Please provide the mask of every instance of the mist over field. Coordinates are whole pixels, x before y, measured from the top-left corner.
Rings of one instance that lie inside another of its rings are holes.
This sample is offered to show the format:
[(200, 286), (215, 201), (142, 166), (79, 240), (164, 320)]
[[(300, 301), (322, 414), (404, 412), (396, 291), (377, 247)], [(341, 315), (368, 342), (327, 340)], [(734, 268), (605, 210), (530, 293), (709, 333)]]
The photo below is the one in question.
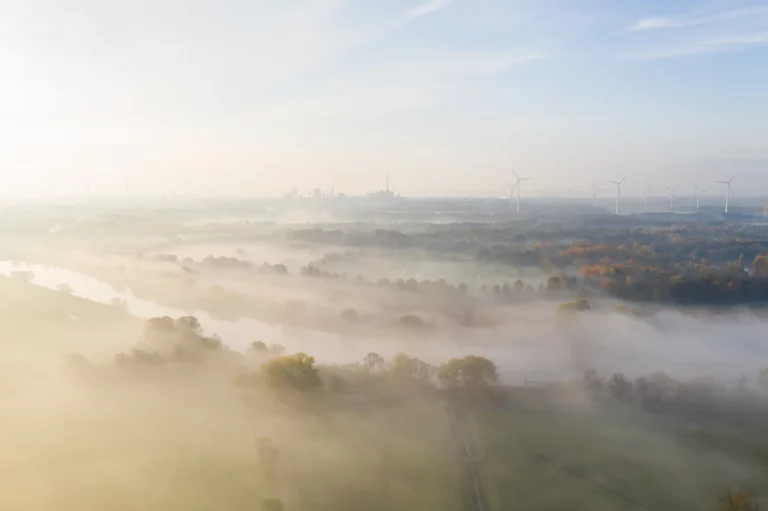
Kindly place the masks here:
[(333, 0), (105, 1), (1, 0), (0, 5), (0, 449), (0, 511), (758, 511), (768, 491), (768, 146), (768, 4), (754, 0), (598, 1), (548, 0)]
[[(3, 508), (34, 511), (48, 509), (300, 509), (505, 509), (518, 499), (533, 510), (588, 501), (588, 509), (715, 509), (721, 497), (745, 498), (766, 489), (768, 450), (760, 434), (768, 417), (765, 394), (768, 383), (763, 253), (768, 254), (768, 233), (762, 226), (643, 216), (609, 219), (602, 212), (515, 218), (503, 209), (479, 223), (470, 211), (458, 212), (454, 223), (407, 220), (400, 223), (360, 218), (354, 222), (277, 223), (252, 210), (202, 212), (151, 203), (123, 208), (119, 215), (95, 205), (22, 211), (5, 225), (0, 272), (3, 471), (0, 498)], [(379, 216), (390, 217), (406, 205), (382, 206)], [(272, 203), (290, 217), (293, 203)]]

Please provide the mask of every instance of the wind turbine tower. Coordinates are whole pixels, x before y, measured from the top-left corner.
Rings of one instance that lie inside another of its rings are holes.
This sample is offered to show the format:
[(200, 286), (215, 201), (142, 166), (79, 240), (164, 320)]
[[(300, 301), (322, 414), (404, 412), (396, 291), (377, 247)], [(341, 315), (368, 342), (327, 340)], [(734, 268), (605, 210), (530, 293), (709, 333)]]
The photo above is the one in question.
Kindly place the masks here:
[(651, 184), (647, 183), (645, 184), (644, 195), (644, 204), (647, 209), (648, 203), (648, 196), (653, 187)]
[(609, 181), (617, 186), (616, 206), (615, 211), (616, 215), (618, 215), (620, 211), (620, 199), (622, 195), (621, 192), (621, 184), (628, 178), (626, 177), (625, 177), (618, 181)]
[(670, 204), (669, 206), (671, 210), (675, 204), (673, 202), (675, 197), (675, 192), (678, 187), (678, 185), (674, 185), (674, 186), (670, 188), (666, 188), (666, 189), (669, 193)]
[(513, 186), (516, 188), (516, 212), (519, 213), (520, 211), (520, 193), (521, 185), (522, 181), (530, 180), (532, 178), (524, 177), (520, 177), (514, 169), (513, 172), (516, 178), (516, 181)]
[(731, 184), (737, 175), (735, 173), (730, 180), (726, 181), (716, 181), (716, 183), (726, 185), (726, 196), (725, 209), (725, 213), (729, 213), (729, 205), (730, 199), (732, 192)]
[(514, 198), (514, 195), (515, 185), (508, 183), (506, 183), (509, 188), (509, 202), (510, 208), (512, 207), (512, 203)]
[(693, 185), (695, 186), (696, 192), (695, 191), (696, 206), (697, 212), (700, 208), (700, 196), (702, 192), (705, 192), (709, 190), (704, 189), (700, 189), (697, 184)]

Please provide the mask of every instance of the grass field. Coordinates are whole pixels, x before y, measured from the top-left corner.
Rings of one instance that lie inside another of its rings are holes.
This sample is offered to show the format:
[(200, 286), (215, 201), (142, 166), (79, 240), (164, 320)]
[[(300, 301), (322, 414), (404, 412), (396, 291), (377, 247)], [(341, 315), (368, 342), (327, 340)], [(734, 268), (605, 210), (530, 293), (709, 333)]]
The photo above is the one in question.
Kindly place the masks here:
[[(121, 310), (34, 286), (17, 279), (0, 278), (0, 451), (4, 452), (0, 465), (0, 510), (37, 511), (52, 509), (87, 511), (258, 509), (263, 498), (283, 499), (288, 511), (387, 511), (404, 510), (467, 511), (473, 509), (468, 493), (466, 467), (457, 455), (457, 438), (446, 411), (447, 398), (435, 391), (415, 392), (362, 386), (337, 393), (328, 391), (304, 409), (274, 403), (263, 393), (255, 405), (246, 405), (233, 382), (234, 369), (215, 366), (192, 369), (149, 368), (149, 373), (127, 374), (116, 371), (110, 356), (135, 342), (144, 324)], [(578, 395), (560, 391), (511, 388), (495, 403), (469, 401), (461, 427), (472, 438), (486, 510), (692, 511), (716, 509), (718, 496), (727, 487), (747, 486), (768, 494), (768, 439), (760, 411), (671, 408), (663, 413), (650, 414), (616, 403), (595, 404)], [(50, 363), (71, 352), (104, 356), (85, 380), (61, 378)], [(279, 477), (271, 484), (263, 478), (255, 445), (259, 437), (271, 438), (280, 451)]]
[(288, 457), (288, 473), (293, 477), (299, 503), (298, 509), (325, 511), (382, 510), (401, 510), (405, 509), (463, 511), (459, 468), (445, 412), (439, 399), (428, 402), (407, 401), (372, 408), (362, 415), (345, 411), (327, 413), (301, 422), (301, 432), (295, 432), (289, 423), (279, 439)]
[[(583, 406), (546, 406), (530, 407), (528, 402), (512, 400), (502, 408), (478, 409), (473, 417), (474, 432), (483, 447), (482, 478), (492, 510), (520, 509), (535, 510), (566, 509), (605, 510), (644, 509), (658, 511), (715, 509), (720, 492), (726, 487), (747, 485), (768, 493), (768, 466), (755, 457), (755, 449), (765, 451), (768, 439), (757, 436), (744, 437), (742, 429), (724, 429), (722, 424), (698, 421), (695, 428), (679, 419), (650, 417), (626, 410), (607, 410)], [(751, 443), (746, 450), (742, 442)]]
[(39, 287), (17, 278), (0, 277), (0, 347), (4, 346), (16, 349), (37, 343), (44, 344), (52, 343), (53, 348), (79, 338), (86, 337), (85, 341), (92, 340), (93, 336), (111, 332), (113, 339), (129, 333), (137, 334), (141, 332), (143, 322), (118, 308), (97, 303), (61, 292)]

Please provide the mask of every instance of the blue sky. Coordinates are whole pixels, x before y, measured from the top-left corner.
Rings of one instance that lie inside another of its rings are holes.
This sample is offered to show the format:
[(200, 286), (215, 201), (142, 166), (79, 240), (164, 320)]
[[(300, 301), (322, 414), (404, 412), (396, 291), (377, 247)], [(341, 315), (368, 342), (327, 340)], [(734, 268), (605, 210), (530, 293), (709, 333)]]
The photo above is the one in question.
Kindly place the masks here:
[(398, 189), (410, 194), (502, 195), (512, 167), (531, 177), (530, 193), (548, 194), (628, 175), (626, 193), (639, 193), (645, 182), (690, 187), (739, 172), (735, 193), (768, 193), (768, 3), (727, 0), (223, 0), (215, 2), (184, 0), (39, 1), (9, 0), (0, 4), (0, 65), (7, 72), (0, 86), (0, 182), (7, 195), (76, 194), (89, 182), (94, 193), (115, 194), (128, 182), (133, 190), (155, 193), (275, 194), (295, 185), (308, 189), (318, 186), (357, 193), (380, 186), (387, 171)]

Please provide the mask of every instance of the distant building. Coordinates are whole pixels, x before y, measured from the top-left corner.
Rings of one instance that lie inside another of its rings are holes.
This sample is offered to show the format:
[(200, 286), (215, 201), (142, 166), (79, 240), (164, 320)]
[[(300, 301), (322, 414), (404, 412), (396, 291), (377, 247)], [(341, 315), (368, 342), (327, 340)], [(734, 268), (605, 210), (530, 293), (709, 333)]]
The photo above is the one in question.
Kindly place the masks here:
[(371, 199), (386, 200), (392, 199), (395, 197), (394, 192), (390, 191), (389, 180), (389, 175), (387, 172), (386, 181), (386, 188), (387, 189), (369, 193), (368, 192), (367, 197)]
[(286, 192), (283, 196), (284, 199), (296, 199), (298, 196), (298, 190), (295, 186), (293, 188)]
[(319, 188), (315, 188), (313, 192), (313, 198), (317, 200), (322, 199), (323, 193), (322, 195), (322, 190)]
[(394, 198), (394, 193), (388, 190), (384, 191), (383, 189), (382, 191), (372, 192), (368, 194), (367, 195), (368, 198), (375, 199), (390, 199)]

